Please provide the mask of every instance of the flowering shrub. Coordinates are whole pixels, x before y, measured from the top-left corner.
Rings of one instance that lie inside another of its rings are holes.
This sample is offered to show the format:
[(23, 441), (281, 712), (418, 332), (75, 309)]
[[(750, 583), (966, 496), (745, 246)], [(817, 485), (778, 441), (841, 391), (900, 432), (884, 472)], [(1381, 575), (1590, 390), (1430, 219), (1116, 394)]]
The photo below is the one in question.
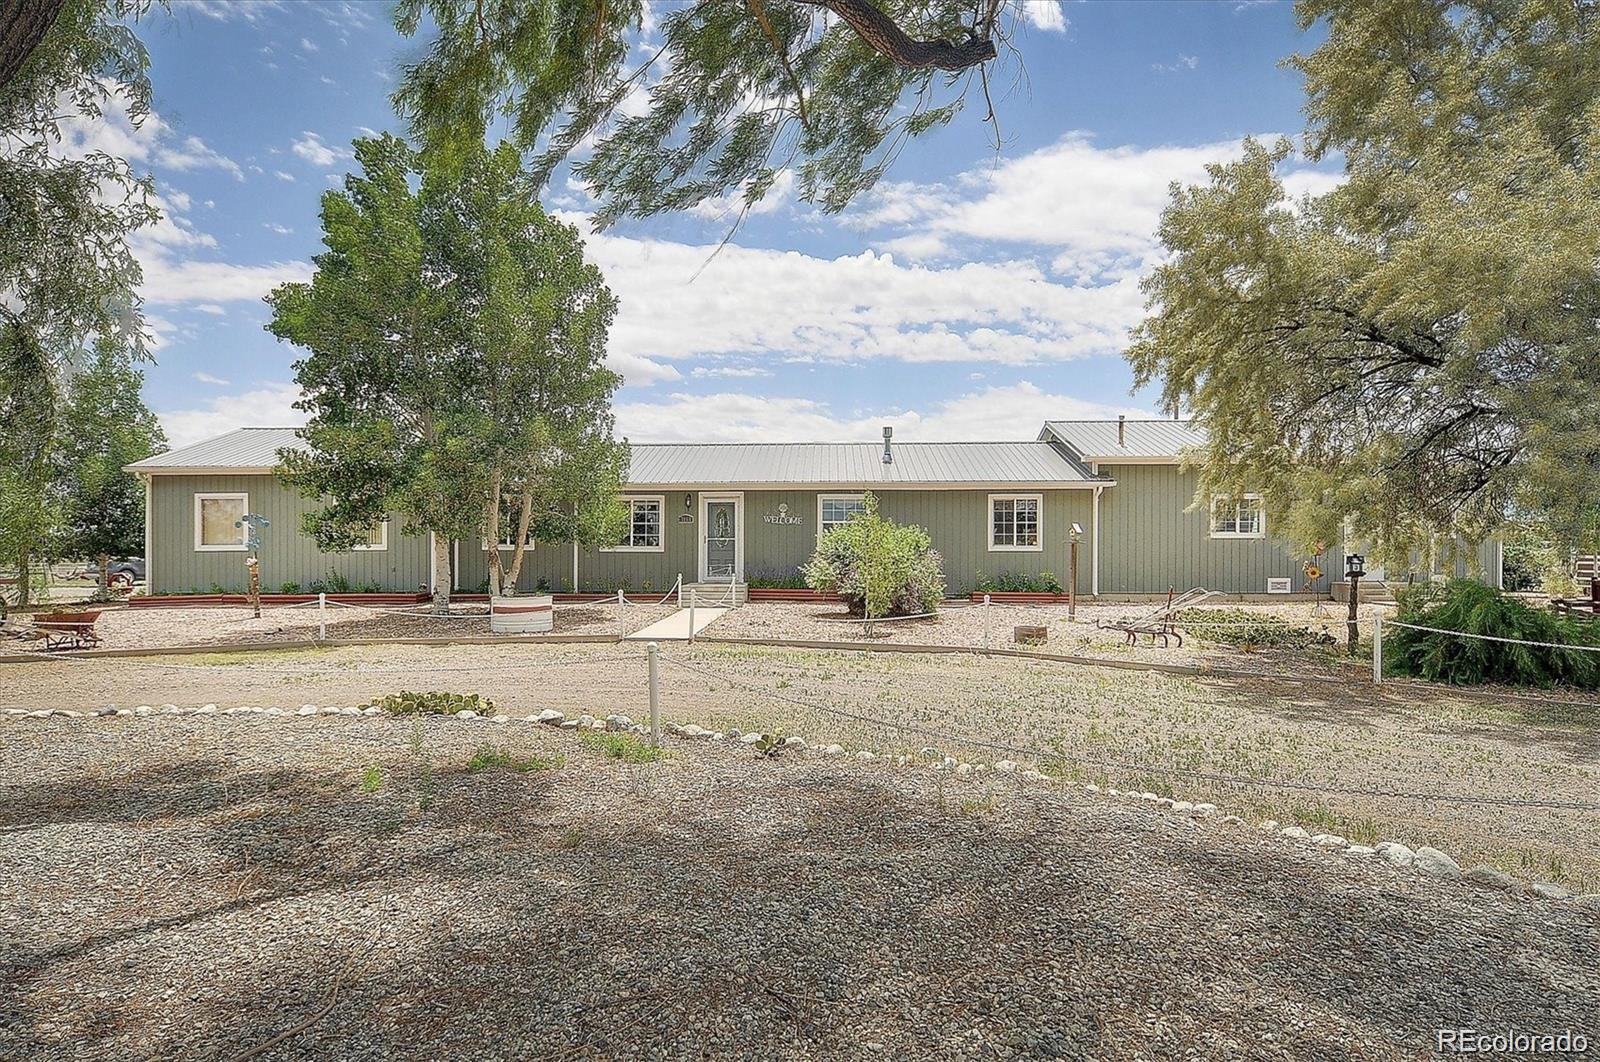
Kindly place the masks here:
[(925, 529), (912, 525), (898, 525), (879, 516), (874, 494), (865, 494), (865, 511), (821, 534), (816, 551), (801, 571), (809, 588), (839, 594), (853, 613), (871, 617), (933, 613), (946, 592), (941, 558)]

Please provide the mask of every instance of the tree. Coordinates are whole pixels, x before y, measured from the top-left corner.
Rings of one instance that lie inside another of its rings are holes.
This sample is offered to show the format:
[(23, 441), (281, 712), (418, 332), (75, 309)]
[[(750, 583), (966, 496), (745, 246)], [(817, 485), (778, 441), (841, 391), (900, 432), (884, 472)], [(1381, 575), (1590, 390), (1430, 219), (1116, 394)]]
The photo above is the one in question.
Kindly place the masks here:
[[(270, 295), (272, 333), (309, 350), (294, 368), (311, 418), (302, 433), (307, 447), (280, 453), (284, 480), (324, 504), (307, 516), (305, 528), (324, 549), (346, 549), (390, 511), (404, 515), (406, 532), (435, 534), (435, 608), (448, 608), (451, 539), (499, 538), (500, 507), (508, 491), (516, 500), (520, 529), (579, 538), (605, 529), (627, 454), (611, 437), (609, 398), (621, 380), (599, 363), (616, 303), (593, 268), (583, 265), (577, 231), (544, 215), (512, 149), (471, 152), (458, 167), (420, 173), (413, 150), (392, 135), (354, 142), (362, 176), (346, 176), (344, 190), (323, 195), (324, 252), (310, 283), (282, 285)], [(521, 565), (517, 549), (509, 579)]]
[(146, 0), (8, 0), (0, 26), (0, 555), (18, 566), (18, 597), (27, 604), (32, 566), (57, 548), (66, 516), (58, 498), (57, 438), (68, 381), (92, 348), (107, 345), (126, 361), (145, 356), (145, 340), (137, 290), (142, 274), (127, 245), (127, 235), (157, 219), (148, 179), (137, 178), (125, 161), (99, 152), (77, 157), (60, 149), (64, 122), (97, 120), (112, 96), (119, 96), (136, 126), (147, 115), (150, 92), (145, 49), (125, 23), (147, 10)]
[(1137, 386), (1159, 381), (1168, 408), (1188, 408), (1210, 434), (1197, 458), (1201, 498), (1260, 490), (1281, 535), (1301, 541), (1342, 540), (1341, 523), (1396, 562), (1410, 550), (1489, 535), (1512, 510), (1544, 521), (1563, 543), (1594, 542), (1600, 493), (1600, 406), (1591, 401), (1600, 345), (1600, 7), (1555, 0), (1395, 0), (1359, 5), (1300, 0), (1301, 25), (1327, 24), (1326, 43), (1292, 62), (1306, 77), (1309, 156), (1344, 158), (1344, 181), (1323, 196), (1290, 200), (1279, 175), (1291, 146), (1248, 142), (1241, 160), (1211, 167), (1207, 185), (1175, 189), (1159, 230), (1169, 257), (1145, 281), (1149, 313), (1128, 350)]
[(1025, 0), (727, 0), (670, 5), (660, 19), (661, 49), (629, 70), (630, 47), (651, 15), (642, 0), (400, 0), (395, 25), (408, 37), (426, 23), (437, 31), (424, 57), (407, 67), (393, 102), (431, 153), (449, 156), (480, 143), (491, 120), (504, 116), (516, 146), (539, 152), (532, 171), (542, 184), (558, 163), (592, 140), (595, 150), (573, 168), (603, 202), (596, 222), (689, 208), (708, 199), (737, 194), (746, 210), (771, 192), (781, 171), (796, 169), (798, 197), (835, 213), (876, 183), (908, 141), (952, 120), (975, 84), (989, 98), (989, 66), (1021, 17)]
[(124, 466), (164, 449), (167, 440), (156, 417), (142, 401), (143, 373), (133, 368), (112, 348), (101, 346), (87, 370), (72, 378), (62, 420), (60, 465), (65, 525), (62, 544), (63, 555), (96, 558), (99, 566), (99, 596), (109, 596), (108, 560), (111, 556), (138, 554), (144, 547), (144, 492), (141, 483)]
[(875, 495), (869, 491), (864, 495), (864, 511), (821, 534), (815, 552), (801, 570), (809, 588), (839, 595), (851, 610), (866, 619), (934, 613), (945, 591), (941, 554), (932, 548), (930, 536), (923, 527), (894, 523), (880, 516)]

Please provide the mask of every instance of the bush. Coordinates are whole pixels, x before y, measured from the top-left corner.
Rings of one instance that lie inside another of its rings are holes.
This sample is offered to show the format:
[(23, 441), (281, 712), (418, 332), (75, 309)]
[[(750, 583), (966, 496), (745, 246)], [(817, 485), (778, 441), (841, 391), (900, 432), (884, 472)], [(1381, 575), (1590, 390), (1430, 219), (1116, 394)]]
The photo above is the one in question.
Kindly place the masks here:
[(403, 715), (438, 714), (455, 714), (469, 709), (480, 714), (493, 714), (496, 708), (495, 702), (476, 693), (458, 694), (441, 691), (416, 692), (403, 690), (375, 700), (370, 703), (389, 713)]
[[(1586, 689), (1600, 688), (1600, 652), (1516, 645), (1394, 627), (1384, 634), (1384, 655), (1386, 671), (1457, 685), (1472, 685), (1487, 682), (1540, 686), (1563, 684)], [(1399, 621), (1446, 630), (1523, 641), (1531, 641), (1600, 648), (1600, 625), (1571, 620), (1534, 608), (1491, 587), (1468, 580), (1456, 580), (1422, 587), (1399, 594)]]
[(609, 758), (632, 764), (654, 762), (662, 758), (663, 750), (644, 741), (632, 734), (619, 732), (596, 732), (583, 735), (582, 742)]
[(815, 591), (839, 594), (853, 613), (873, 617), (930, 613), (936, 610), (945, 590), (941, 558), (923, 527), (896, 524), (879, 516), (874, 494), (865, 494), (865, 511), (822, 534), (815, 553), (802, 569), (806, 584)]
[(748, 587), (758, 589), (803, 589), (807, 587), (807, 583), (800, 570), (793, 570), (786, 573), (772, 570), (747, 573), (746, 580)]
[(300, 583), (293, 581), (286, 581), (279, 585), (279, 593), (284, 594), (296, 594), (300, 593)]
[(1182, 610), (1176, 618), (1182, 631), (1205, 641), (1242, 647), (1265, 648), (1309, 648), (1314, 646), (1335, 644), (1335, 639), (1327, 632), (1290, 624), (1281, 618), (1244, 609), (1214, 608)]
[(1037, 576), (1019, 572), (1002, 571), (995, 578), (989, 578), (981, 572), (977, 573), (975, 588), (979, 593), (1002, 592), (1016, 592), (1062, 594), (1066, 592), (1064, 586), (1054, 573), (1042, 570)]

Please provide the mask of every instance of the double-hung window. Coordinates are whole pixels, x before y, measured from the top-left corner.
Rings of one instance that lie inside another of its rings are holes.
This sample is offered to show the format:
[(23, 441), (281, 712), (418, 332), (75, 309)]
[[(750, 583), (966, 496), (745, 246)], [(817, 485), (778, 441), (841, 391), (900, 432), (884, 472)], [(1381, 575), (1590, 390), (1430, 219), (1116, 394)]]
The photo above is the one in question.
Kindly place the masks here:
[(248, 511), (248, 493), (195, 493), (194, 498), (194, 550), (199, 551), (242, 551), (246, 549), (246, 531), (241, 522)]
[(1042, 551), (1042, 496), (1038, 494), (998, 495), (989, 495), (989, 551)]
[(625, 534), (620, 542), (614, 549), (618, 551), (664, 552), (664, 532), (663, 528), (664, 498), (660, 496), (623, 498), (623, 503), (628, 509), (628, 520)]
[(819, 495), (818, 504), (818, 529), (819, 535), (845, 524), (855, 516), (866, 512), (866, 506), (863, 495), (857, 494), (844, 494), (828, 495)]
[[(500, 539), (497, 548), (504, 551), (514, 550), (516, 546), (516, 532), (521, 513), (521, 497), (509, 495), (503, 498), (499, 518)], [(525, 549), (532, 550), (535, 544), (532, 522), (531, 520), (525, 540)], [(483, 538), (483, 549), (488, 550), (488, 540)]]
[(1236, 499), (1224, 497), (1214, 498), (1212, 508), (1210, 538), (1265, 538), (1265, 515), (1263, 502), (1258, 494), (1245, 494)]

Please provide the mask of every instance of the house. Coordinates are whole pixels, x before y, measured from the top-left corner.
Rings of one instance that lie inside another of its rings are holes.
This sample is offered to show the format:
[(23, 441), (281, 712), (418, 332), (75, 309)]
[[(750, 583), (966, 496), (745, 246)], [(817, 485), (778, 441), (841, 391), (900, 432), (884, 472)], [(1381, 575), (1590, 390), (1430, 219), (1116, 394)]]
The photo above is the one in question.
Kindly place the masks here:
[[(780, 443), (634, 444), (624, 500), (631, 511), (627, 535), (615, 548), (593, 549), (569, 543), (536, 543), (526, 554), (519, 583), (521, 589), (667, 591), (681, 574), (687, 584), (791, 580), (813, 550), (818, 533), (861, 510), (864, 491), (874, 491), (884, 517), (925, 527), (943, 558), (949, 591), (961, 594), (1008, 575), (1034, 580), (1047, 573), (1067, 583), (1071, 541), (1079, 540), (1079, 593), (1107, 596), (1157, 594), (1197, 586), (1239, 594), (1327, 592), (1343, 566), (1337, 546), (1318, 557), (1271, 537), (1260, 501), (1250, 496), (1204, 509), (1194, 507), (1196, 476), (1181, 467), (1181, 453), (1204, 439), (1196, 428), (1179, 421), (1049, 421), (1033, 442), (901, 442), (886, 427), (880, 443)], [(243, 530), (235, 524), (247, 511), (267, 518), (260, 548), (263, 587), (319, 585), (411, 591), (447, 577), (455, 590), (480, 591), (488, 581), (483, 542), (454, 542), (451, 573), (431, 571), (433, 552), (425, 536), (407, 535), (393, 517), (374, 526), (367, 541), (347, 553), (325, 554), (299, 527), (312, 504), (272, 476), (278, 450), (299, 444), (293, 428), (245, 428), (129, 465), (146, 482), (148, 586), (151, 594), (243, 586)], [(1307, 561), (1321, 572), (1308, 578)]]

